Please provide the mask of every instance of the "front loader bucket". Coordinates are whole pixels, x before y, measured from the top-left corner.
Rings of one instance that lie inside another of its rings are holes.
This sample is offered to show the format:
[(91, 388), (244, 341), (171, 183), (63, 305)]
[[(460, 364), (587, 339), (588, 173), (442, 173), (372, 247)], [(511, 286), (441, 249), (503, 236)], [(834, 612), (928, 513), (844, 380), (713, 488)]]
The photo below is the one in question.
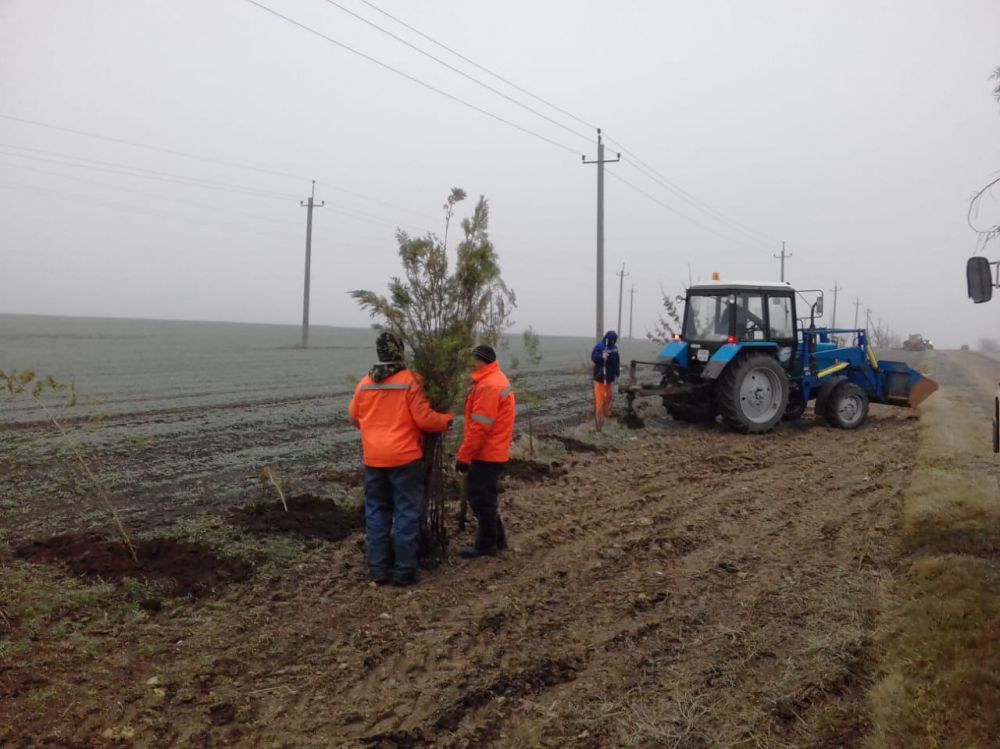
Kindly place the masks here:
[(932, 394), (939, 389), (938, 383), (934, 380), (926, 376), (920, 376), (909, 392), (909, 407), (916, 407), (925, 400)]
[(885, 394), (885, 403), (892, 405), (916, 407), (937, 390), (939, 386), (935, 380), (925, 376), (903, 363), (882, 360), (878, 363), (877, 374), (882, 381), (882, 389)]

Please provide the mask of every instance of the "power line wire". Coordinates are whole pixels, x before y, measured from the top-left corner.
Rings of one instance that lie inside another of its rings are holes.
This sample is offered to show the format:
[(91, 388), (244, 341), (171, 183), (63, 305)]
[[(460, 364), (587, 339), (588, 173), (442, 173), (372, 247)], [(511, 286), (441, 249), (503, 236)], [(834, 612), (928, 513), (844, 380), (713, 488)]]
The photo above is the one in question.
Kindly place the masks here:
[(368, 19), (343, 6), (335, 0), (324, 0), (329, 4), (337, 8), (406, 46), (504, 99), (564, 130), (588, 142), (594, 139), (588, 134), (584, 134), (529, 106), (447, 62), (441, 59)]
[(734, 220), (729, 219), (706, 204), (702, 205), (697, 199), (693, 199), (688, 193), (678, 188), (668, 181), (659, 178), (637, 163), (638, 159), (626, 156), (623, 161), (648, 179), (668, 190), (671, 194), (720, 223), (736, 233), (745, 236), (750, 240), (770, 250), (773, 249), (773, 243), (762, 239), (756, 234), (747, 229)]
[[(330, 205), (331, 210), (341, 215), (366, 223), (374, 224), (393, 229), (406, 228), (413, 230), (410, 226), (404, 227), (388, 218), (376, 214)], [(98, 167), (92, 167), (86, 164), (78, 164), (56, 159), (6, 152), (0, 149), (0, 155), (11, 157), (32, 159), (72, 167), (76, 167), (132, 177), (146, 177), (144, 175)], [(14, 164), (14, 166), (39, 172), (53, 176), (88, 181), (84, 178), (39, 169), (22, 165)], [(298, 223), (286, 222), (279, 219), (267, 219), (256, 214), (239, 213), (248, 217), (298, 226)], [(246, 191), (240, 188), (230, 189), (208, 185), (194, 185), (193, 186), (224, 190), (243, 195)], [(131, 188), (125, 188), (98, 181), (88, 180), (111, 189), (135, 191)], [(148, 178), (190, 186), (188, 182), (164, 179), (154, 176)], [(207, 207), (194, 201), (172, 198), (166, 198), (196, 206)], [(138, 193), (162, 199), (166, 196), (150, 193)], [(299, 196), (292, 196), (297, 200)], [(0, 146), (6, 146), (0, 142)]]
[(578, 155), (578, 150), (493, 113), (439, 88), (356, 49), (273, 9), (255, 0), (244, 0), (248, 3), (284, 21), (333, 44), (419, 85), (451, 100), (476, 111), (506, 125), (575, 155)]
[(147, 191), (137, 190), (133, 186), (116, 185), (99, 180), (95, 180), (88, 177), (54, 171), (12, 162), (0, 161), (0, 164), (17, 169), (29, 171), (47, 176), (76, 181), (134, 195), (154, 198), (160, 200), (167, 200), (177, 203), (215, 212), (222, 212), (237, 216), (275, 224), (287, 227), (299, 227), (299, 223), (286, 220), (263, 216), (258, 213), (243, 212), (182, 198)]
[(280, 177), (304, 181), (309, 181), (306, 177), (285, 172), (190, 153), (182, 151), (101, 134), (15, 116), (8, 114), (0, 113), (0, 118), (49, 129), (133, 147), (230, 167), (242, 169)]
[[(767, 247), (773, 247), (774, 240), (761, 233), (729, 217), (672, 182), (631, 151), (627, 151), (618, 141), (614, 141), (621, 151), (631, 157), (630, 164), (650, 179), (671, 191), (686, 202), (736, 231), (753, 237), (754, 241), (767, 243)], [(367, 6), (387, 17), (428, 41), (442, 48), (471, 65), (493, 76), (506, 84), (570, 118), (592, 129), (597, 129), (594, 125), (568, 111), (556, 106), (460, 53), (393, 15), (385, 11), (368, 0), (360, 0)], [(521, 106), (523, 105), (443, 61), (395, 35), (367, 19), (345, 8), (334, 0), (324, 0), (408, 46), (511, 101)], [(589, 141), (590, 137), (582, 134), (559, 123), (555, 123), (576, 135)], [(543, 117), (551, 122), (555, 122), (533, 109), (525, 107), (531, 112)]]
[(587, 127), (592, 130), (596, 130), (597, 126), (592, 124), (572, 113), (525, 89), (506, 78), (469, 58), (375, 5), (367, 0), (360, 0), (364, 4), (428, 41), (445, 50), (480, 70), (485, 72), (509, 86), (539, 102)]
[[(221, 160), (131, 140), (85, 131), (45, 122), (18, 117), (12, 115), (0, 113), (0, 118), (53, 130), (70, 133), (86, 137), (191, 159), (258, 172), (265, 174), (299, 180), (308, 181), (308, 178), (275, 170), (229, 161)], [(317, 180), (317, 184), (322, 184), (327, 188), (359, 199), (419, 216), (425, 220), (433, 220), (428, 215), (376, 198), (340, 187), (328, 182)], [(8, 145), (11, 147), (44, 152), (40, 149), (32, 149), (22, 146)], [(282, 197), (290, 197), (298, 200), (299, 196), (282, 193)], [(67, 156), (72, 159), (80, 157)]]
[[(0, 143), (0, 147), (31, 151), (35, 153), (0, 152), (12, 157), (37, 160), (82, 169), (86, 169), (163, 182), (168, 182), (207, 189), (219, 190), (260, 197), (274, 198), (284, 200), (299, 199), (294, 195), (252, 188), (214, 180), (210, 180), (126, 165), (113, 162), (104, 161), (4, 143)], [(33, 155), (43, 153), (49, 156)]]
[(93, 203), (127, 213), (149, 215), (184, 221), (185, 225), (193, 223), (222, 225), (251, 233), (258, 234), (262, 231), (267, 231), (278, 236), (287, 236), (282, 232), (278, 232), (252, 227), (248, 227), (239, 223), (209, 218), (193, 217), (188, 214), (180, 214), (173, 212), (160, 210), (144, 206), (137, 206), (119, 202), (103, 200), (92, 196), (46, 187), (22, 183), (16, 184), (0, 182), (0, 187), (16, 190), (26, 190), (51, 195), (58, 198), (74, 201), (81, 201)]
[(615, 173), (608, 171), (607, 175), (622, 183), (643, 196), (672, 213), (688, 221), (713, 234), (729, 241), (738, 241), (746, 244), (747, 240), (740, 237), (734, 237), (725, 235), (711, 227), (683, 213), (644, 190), (638, 186)]
[(631, 165), (650, 179), (672, 192), (689, 204), (712, 216), (717, 220), (750, 235), (754, 236), (758, 241), (766, 242), (769, 248), (773, 248), (777, 240), (742, 223), (728, 216), (704, 201), (693, 195), (672, 181), (633, 152), (627, 149), (616, 139), (606, 135), (608, 142), (613, 142), (618, 149), (629, 158)]

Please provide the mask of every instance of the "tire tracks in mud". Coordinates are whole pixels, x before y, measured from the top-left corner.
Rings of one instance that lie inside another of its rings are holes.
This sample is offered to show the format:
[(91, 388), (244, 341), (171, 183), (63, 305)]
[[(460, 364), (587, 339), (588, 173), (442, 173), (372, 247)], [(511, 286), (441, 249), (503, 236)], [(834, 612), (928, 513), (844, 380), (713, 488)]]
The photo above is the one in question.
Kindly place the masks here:
[[(109, 676), (83, 671), (76, 678), (101, 705), (121, 698), (119, 685), (159, 674), (168, 696), (165, 704), (123, 699), (123, 714), (141, 743), (164, 746), (249, 741), (261, 745), (369, 747), (585, 747), (678, 745), (700, 747), (735, 745), (857, 747), (868, 729), (864, 692), (870, 680), (875, 591), (893, 571), (900, 496), (910, 473), (917, 424), (906, 411), (874, 407), (870, 424), (855, 432), (834, 431), (809, 418), (759, 438), (650, 418), (645, 432), (603, 455), (575, 453), (564, 476), (532, 484), (509, 482), (502, 497), (502, 509), (515, 550), (495, 559), (463, 561), (427, 572), (415, 589), (374, 588), (364, 581), (363, 542), (358, 534), (336, 544), (319, 544), (278, 572), (254, 578), (215, 600), (169, 609), (154, 620), (130, 622), (108, 648)], [(97, 736), (106, 728), (98, 711), (85, 706), (62, 716), (68, 736)], [(472, 539), (468, 530), (452, 538), (457, 547)]]
[[(669, 732), (696, 713), (692, 734), (707, 746), (757, 737), (816, 746), (856, 746), (867, 729), (863, 694), (869, 681), (875, 588), (894, 563), (890, 542), (910, 467), (905, 447), (915, 439), (915, 423), (904, 413), (875, 408), (871, 426), (848, 434), (811, 423), (757, 439), (706, 429), (673, 426), (605, 456), (581, 459), (570, 476), (506, 492), (502, 503), (516, 551), (504, 557), (462, 564), (431, 573), (415, 592), (358, 588), (361, 568), (357, 547), (337, 553), (350, 572), (318, 607), (299, 593), (297, 627), (309, 634), (294, 653), (278, 648), (268, 662), (304, 662), (316, 676), (307, 678), (295, 698), (258, 706), (258, 726), (288, 726), (302, 716), (324, 713), (322, 734), (352, 745), (440, 746), (603, 746), (627, 744), (635, 732)], [(640, 717), (662, 715), (659, 728)], [(246, 676), (266, 682), (267, 670)]]

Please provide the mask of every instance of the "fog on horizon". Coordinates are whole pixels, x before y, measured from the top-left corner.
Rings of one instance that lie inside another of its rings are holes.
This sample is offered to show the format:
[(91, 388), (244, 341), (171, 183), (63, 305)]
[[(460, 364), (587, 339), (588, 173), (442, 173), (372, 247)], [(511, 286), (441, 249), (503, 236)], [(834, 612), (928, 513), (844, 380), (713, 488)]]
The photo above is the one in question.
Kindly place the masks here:
[[(619, 269), (625, 264), (625, 289), (635, 286), (635, 336), (655, 326), (662, 289), (674, 294), (716, 272), (729, 279), (777, 280), (781, 242), (788, 247), (787, 277), (796, 287), (827, 289), (827, 321), (838, 284), (838, 324), (853, 324), (855, 299), (900, 334), (919, 332), (950, 348), (996, 334), (1000, 302), (975, 306), (965, 296), (964, 263), (978, 248), (966, 220), (969, 198), (1000, 171), (1000, 110), (989, 74), (999, 66), (1000, 5), (989, 0), (808, 4), (789, 1), (677, 3), (435, 3), (428, 0), (230, 0), (218, 3), (106, 0), (71, 5), (8, 0), (0, 8), (0, 313), (296, 323), (300, 322), (306, 209), (299, 206), (317, 179), (314, 225), (311, 321), (317, 325), (364, 327), (372, 322), (346, 294), (354, 288), (380, 289), (399, 268), (394, 230), (443, 233), (442, 203), (453, 185), (470, 193), (457, 215), (464, 216), (482, 193), (491, 203), (491, 231), (507, 281), (517, 293), (516, 330), (530, 325), (546, 334), (591, 336), (594, 327), (595, 183), (595, 125), (609, 134), (608, 159), (625, 147), (624, 161), (607, 166), (605, 325), (617, 326)], [(409, 48), (351, 14), (363, 17), (545, 115), (540, 117)], [(342, 48), (332, 38), (518, 127), (507, 125)], [(377, 7), (540, 98), (534, 99), (391, 19)], [(983, 202), (980, 224), (1000, 223), (999, 195)], [(329, 38), (323, 38), (260, 8), (261, 4)], [(990, 245), (985, 254), (1000, 260), (1000, 245)]]

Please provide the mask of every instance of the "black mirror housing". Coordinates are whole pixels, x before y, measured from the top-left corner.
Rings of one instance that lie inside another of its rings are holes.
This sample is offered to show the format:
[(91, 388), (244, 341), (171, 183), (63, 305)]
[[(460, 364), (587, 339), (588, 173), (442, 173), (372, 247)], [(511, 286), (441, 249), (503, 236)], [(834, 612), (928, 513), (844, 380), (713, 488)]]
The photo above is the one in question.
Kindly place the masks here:
[(990, 263), (987, 258), (980, 256), (969, 258), (967, 265), (967, 276), (968, 296), (977, 304), (991, 301), (994, 286)]

